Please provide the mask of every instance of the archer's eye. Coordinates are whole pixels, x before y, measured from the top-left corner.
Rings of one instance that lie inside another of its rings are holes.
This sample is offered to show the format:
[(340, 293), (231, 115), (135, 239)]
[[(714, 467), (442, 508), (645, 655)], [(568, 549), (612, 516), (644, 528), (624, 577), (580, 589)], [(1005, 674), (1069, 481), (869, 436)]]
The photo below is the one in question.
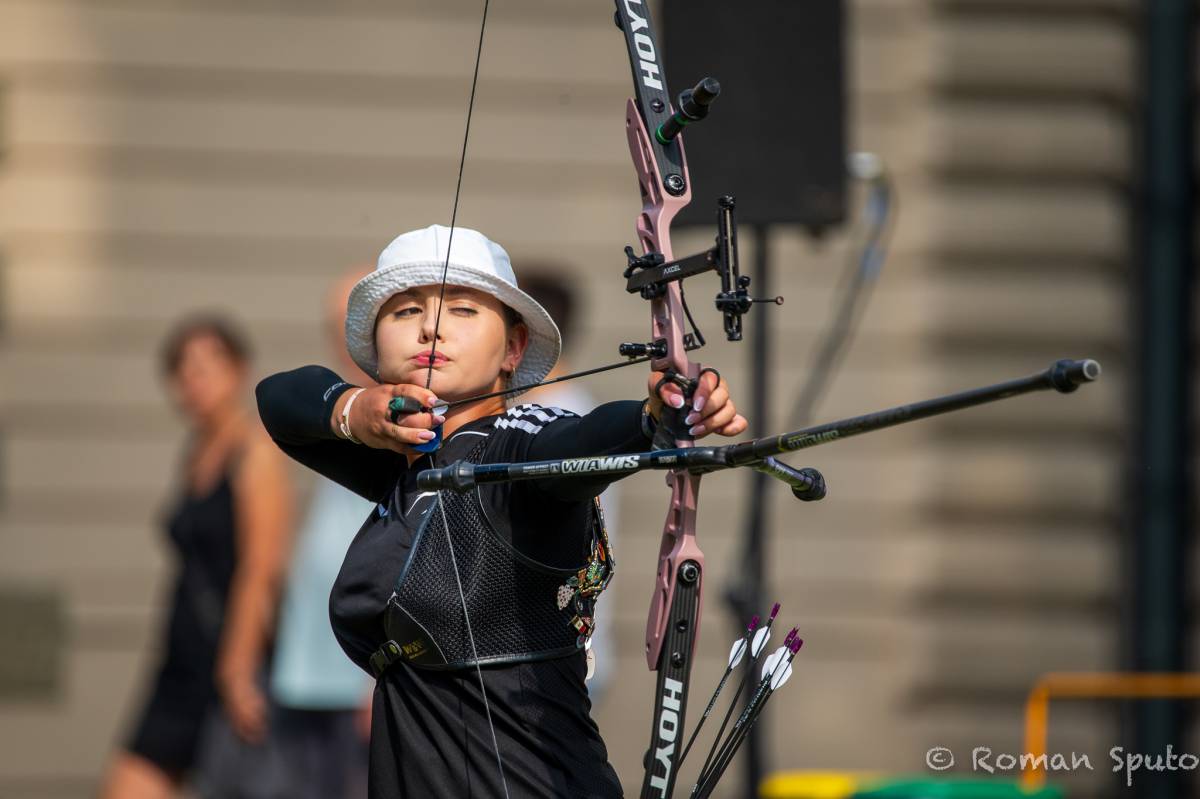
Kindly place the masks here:
[(420, 313), (420, 308), (416, 306), (409, 306), (407, 307), (399, 308), (392, 312), (392, 316), (396, 318), (401, 318), (415, 315)]

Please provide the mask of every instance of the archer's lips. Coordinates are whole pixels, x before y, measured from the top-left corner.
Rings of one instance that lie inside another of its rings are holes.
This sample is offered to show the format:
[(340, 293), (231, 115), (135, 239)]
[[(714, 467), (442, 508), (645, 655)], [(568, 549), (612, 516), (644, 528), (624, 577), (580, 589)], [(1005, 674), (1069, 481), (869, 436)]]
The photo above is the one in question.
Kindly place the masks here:
[(450, 359), (440, 352), (427, 351), (418, 354), (411, 359), (420, 366), (427, 367), (432, 366), (436, 367), (447, 363)]

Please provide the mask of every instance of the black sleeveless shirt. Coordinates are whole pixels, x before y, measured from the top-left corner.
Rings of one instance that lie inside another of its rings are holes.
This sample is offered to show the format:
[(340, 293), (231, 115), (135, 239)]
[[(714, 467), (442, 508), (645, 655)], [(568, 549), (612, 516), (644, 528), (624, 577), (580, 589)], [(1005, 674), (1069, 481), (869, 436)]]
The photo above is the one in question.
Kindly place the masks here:
[[(403, 797), (503, 797), (506, 783), (512, 797), (620, 797), (620, 782), (607, 760), (607, 750), (591, 715), (585, 680), (585, 652), (575, 654), (548, 660), (482, 666), (483, 689), (475, 668), (450, 670), (421, 669), (403, 660), (393, 664), (377, 682), (373, 702), (369, 794), (372, 799)], [(484, 462), (519, 461), (638, 452), (650, 446), (641, 429), (641, 401), (607, 403), (583, 417), (540, 406), (518, 406), (501, 415), (471, 421), (448, 438), (441, 449), (410, 464), (397, 452), (370, 449), (335, 437), (328, 425), (334, 404), (347, 387), (333, 371), (312, 365), (268, 378), (257, 386), (260, 414), (270, 435), (289, 456), (378, 504), (352, 541), (330, 599), (330, 615), (336, 637), (350, 658), (370, 673), (369, 658), (387, 638), (385, 618), (396, 581), (412, 551), (421, 525), (437, 496), (416, 486), (418, 472), (466, 457), (485, 439)], [(499, 538), (550, 567), (577, 568), (589, 533), (593, 498), (611, 482), (609, 475), (569, 481), (546, 480), (480, 487), (479, 504)], [(496, 756), (497, 745), (504, 765), (502, 782)]]
[(184, 484), (162, 518), (168, 539), (175, 552), (176, 570), (160, 659), (153, 681), (125, 747), (171, 773), (185, 773), (194, 766), (203, 723), (218, 699), (214, 673), (227, 598), (236, 565), (236, 519), (231, 473), (237, 458), (228, 458), (216, 483), (203, 494), (191, 494)]
[(216, 484), (204, 494), (191, 494), (185, 481), (178, 498), (166, 519), (166, 532), (175, 551), (178, 568), (167, 638), (167, 660), (181, 669), (201, 673), (211, 679), (222, 627), (226, 602), (236, 566), (237, 553), (232, 476), (238, 457), (237, 452), (228, 457)]

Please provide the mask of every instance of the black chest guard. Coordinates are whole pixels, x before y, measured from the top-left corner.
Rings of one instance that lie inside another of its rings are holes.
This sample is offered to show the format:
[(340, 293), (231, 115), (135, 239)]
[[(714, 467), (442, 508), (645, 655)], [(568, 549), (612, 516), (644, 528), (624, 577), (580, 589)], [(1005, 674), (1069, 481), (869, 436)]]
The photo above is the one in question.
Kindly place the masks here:
[[(596, 599), (611, 580), (614, 566), (599, 504), (593, 501), (591, 546), (584, 562), (576, 569), (554, 568), (526, 556), (495, 532), (482, 508), (477, 489), (463, 494), (443, 490), (424, 518), (386, 609), (384, 624), (388, 640), (370, 659), (377, 677), (394, 661), (404, 659), (421, 668), (456, 669), (477, 665), (534, 661), (569, 656), (584, 647), (593, 630)], [(487, 442), (481, 442), (465, 459), (477, 464)]]

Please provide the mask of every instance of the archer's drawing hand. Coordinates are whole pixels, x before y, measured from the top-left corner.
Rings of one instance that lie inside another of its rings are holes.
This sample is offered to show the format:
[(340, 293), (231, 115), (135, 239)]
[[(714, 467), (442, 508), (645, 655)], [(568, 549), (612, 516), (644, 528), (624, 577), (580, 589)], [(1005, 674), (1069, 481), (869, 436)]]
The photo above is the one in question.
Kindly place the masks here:
[[(419, 386), (408, 384), (381, 384), (365, 390), (354, 399), (348, 418), (350, 433), (365, 445), (378, 449), (389, 449), (403, 453), (411, 446), (424, 443), (434, 438), (433, 427), (445, 421), (444, 417), (428, 412), (423, 412), (399, 415), (395, 424), (391, 420), (388, 405), (393, 398), (403, 396), (417, 401), (425, 408), (432, 408), (439, 400), (434, 393)], [(343, 406), (358, 388), (343, 393), (334, 410), (333, 428), (337, 431)]]
[[(735, 405), (729, 395), (727, 384), (715, 371), (702, 371), (684, 421), (693, 437), (700, 438), (713, 433), (729, 437), (738, 436), (748, 428), (748, 421), (738, 413)], [(652, 371), (648, 383), (651, 415), (658, 419), (664, 405), (682, 409), (687, 402), (682, 389), (673, 383), (665, 382), (656, 394), (655, 388), (663, 378), (663, 373)]]

